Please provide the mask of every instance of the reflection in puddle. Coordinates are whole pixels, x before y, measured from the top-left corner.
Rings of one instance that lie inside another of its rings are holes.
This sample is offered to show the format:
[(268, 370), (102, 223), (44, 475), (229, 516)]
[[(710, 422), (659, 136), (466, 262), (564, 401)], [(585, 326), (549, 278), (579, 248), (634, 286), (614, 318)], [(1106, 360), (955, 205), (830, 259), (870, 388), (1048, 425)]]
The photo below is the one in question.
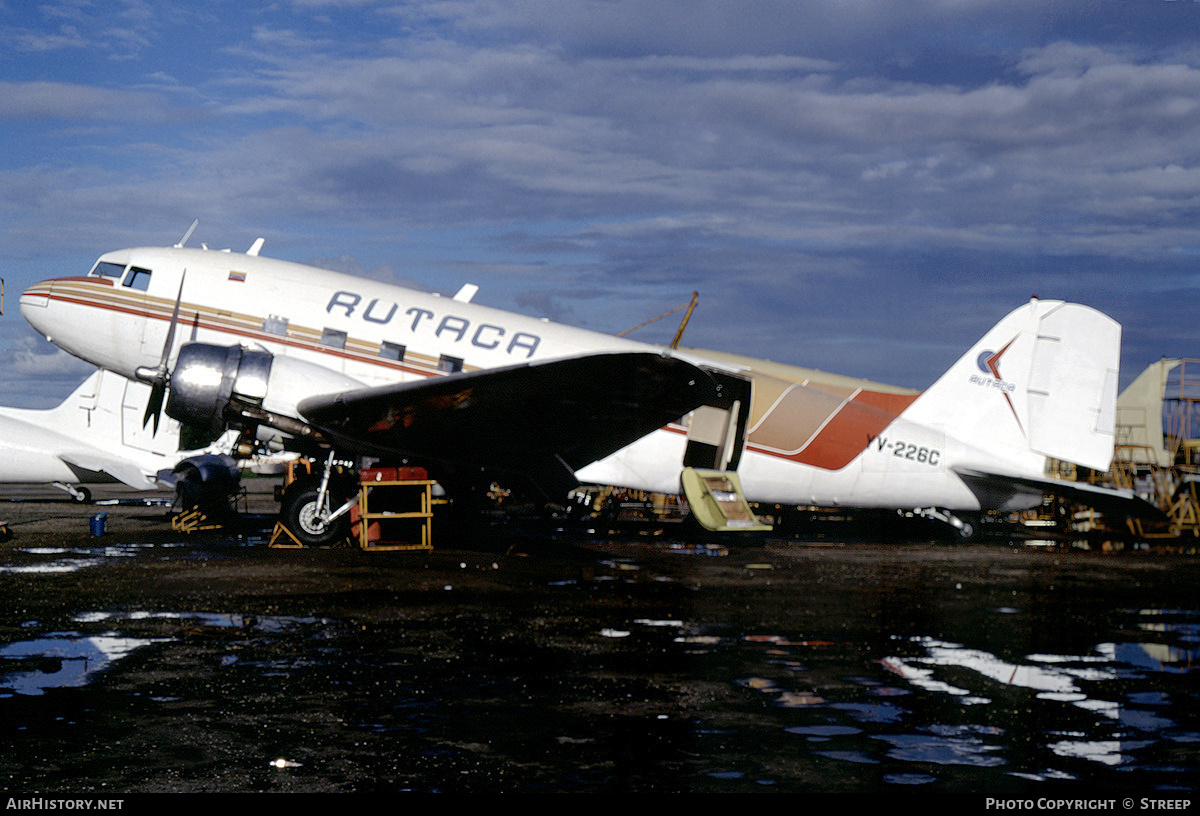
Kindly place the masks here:
[[(0, 688), (21, 695), (40, 695), (50, 689), (86, 686), (95, 675), (141, 647), (172, 640), (164, 637), (156, 638), (128, 637), (112, 631), (88, 635), (77, 631), (64, 631), (0, 646)], [(103, 624), (155, 620), (173, 621), (185, 626), (274, 633), (320, 620), (313, 618), (261, 616), (238, 613), (178, 613), (140, 612), (120, 613), (94, 612), (80, 614), (72, 620), (76, 625)]]
[(111, 621), (133, 621), (160, 620), (177, 621), (195, 626), (216, 628), (251, 629), (262, 632), (281, 632), (298, 626), (324, 622), (322, 618), (289, 616), (267, 616), (244, 613), (208, 613), (200, 612), (180, 613), (158, 612), (135, 612), (121, 613), (95, 612), (79, 614), (75, 619), (78, 623), (93, 623)]
[[(1195, 693), (1171, 678), (1190, 673), (1196, 665), (1200, 612), (1133, 610), (1118, 631), (1135, 636), (1095, 644), (1075, 654), (1034, 653), (1015, 659), (933, 637), (895, 638), (896, 652), (875, 660), (884, 672), (879, 676), (819, 675), (812, 669), (860, 654), (858, 644), (759, 634), (721, 641), (725, 648), (752, 646), (739, 687), (769, 695), (782, 721), (782, 731), (803, 740), (811, 756), (853, 765), (898, 763), (897, 772), (879, 775), (887, 785), (927, 784), (936, 778), (904, 771), (902, 765), (946, 768), (995, 768), (1012, 777), (1042, 781), (1087, 778), (1087, 767), (1154, 770), (1176, 784), (1196, 770), (1187, 761), (1163, 764), (1153, 757), (1200, 740), (1185, 711)], [(889, 675), (900, 679), (892, 685), (882, 679)], [(938, 698), (955, 703), (950, 710)]]
[[(105, 546), (68, 548), (64, 547), (29, 547), (16, 550), (21, 554), (31, 557), (35, 560), (25, 564), (0, 564), (0, 573), (19, 574), (55, 574), (72, 572), (100, 565), (107, 559), (133, 557), (156, 545), (131, 543)], [(158, 546), (182, 546), (180, 545), (157, 545)]]
[(1115, 740), (1098, 741), (1092, 740), (1065, 740), (1050, 743), (1048, 747), (1057, 755), (1066, 758), (1080, 758), (1112, 766), (1121, 765), (1125, 760), (1126, 752), (1132, 746), (1121, 741)]
[[(907, 679), (915, 685), (930, 690), (968, 697), (970, 691), (933, 680), (934, 671), (914, 668), (913, 663), (923, 666), (965, 668), (1005, 685), (1032, 689), (1055, 699), (1074, 700), (1085, 699), (1076, 683), (1072, 671), (1048, 669), (1037, 666), (1008, 663), (988, 653), (928, 638), (920, 638), (913, 641), (924, 646), (928, 653), (928, 657), (905, 660), (893, 657), (886, 658), (881, 662), (886, 669)], [(965, 702), (988, 703), (988, 698), (970, 697)]]
[(889, 752), (889, 757), (906, 761), (928, 763), (939, 765), (967, 765), (977, 767), (993, 767), (1005, 764), (1005, 760), (995, 754), (1002, 746), (986, 743), (977, 736), (970, 734), (947, 736), (932, 734), (915, 733), (895, 735), (880, 735), (875, 738), (892, 746)]
[[(133, 543), (116, 543), (85, 547), (25, 547), (6, 552), (5, 556), (11, 559), (9, 563), (0, 564), (0, 573), (15, 574), (55, 574), (68, 573), (102, 565), (109, 559), (130, 558), (155, 550), (176, 550), (191, 547), (185, 542)], [(254, 537), (239, 539), (239, 546), (253, 547), (262, 546), (265, 542)], [(211, 557), (211, 551), (195, 550), (196, 557), (205, 558)]]
[(52, 688), (81, 687), (87, 684), (92, 676), (139, 648), (156, 641), (115, 635), (83, 636), (75, 632), (62, 632), (35, 639), (9, 644), (0, 649), (0, 661), (17, 668), (0, 679), (0, 686), (17, 694), (39, 695)]

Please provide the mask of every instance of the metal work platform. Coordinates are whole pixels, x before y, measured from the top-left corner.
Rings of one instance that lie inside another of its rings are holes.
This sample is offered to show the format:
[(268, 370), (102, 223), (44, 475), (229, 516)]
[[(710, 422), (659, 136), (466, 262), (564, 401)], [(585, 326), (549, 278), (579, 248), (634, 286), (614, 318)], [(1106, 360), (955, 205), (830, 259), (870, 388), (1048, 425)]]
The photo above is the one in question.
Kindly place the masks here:
[[(357, 497), (348, 514), (348, 535), (340, 541), (340, 546), (356, 546), (364, 550), (380, 551), (399, 550), (432, 550), (432, 525), (435, 506), (446, 503), (444, 499), (435, 498), (436, 480), (429, 479), (425, 470), (420, 468), (374, 468), (361, 470), (357, 482)], [(301, 548), (305, 546), (282, 520), (276, 523), (268, 544), (271, 548)], [(300, 462), (288, 469), (287, 484), (296, 479), (295, 470), (301, 470), (308, 475), (313, 474), (311, 464)]]
[(359, 481), (358, 507), (351, 511), (351, 532), (363, 550), (431, 550), (433, 509), (436, 502), (432, 491), (437, 482), (424, 477), (424, 471), (410, 472), (417, 469), (390, 469), (386, 471), (365, 470)]

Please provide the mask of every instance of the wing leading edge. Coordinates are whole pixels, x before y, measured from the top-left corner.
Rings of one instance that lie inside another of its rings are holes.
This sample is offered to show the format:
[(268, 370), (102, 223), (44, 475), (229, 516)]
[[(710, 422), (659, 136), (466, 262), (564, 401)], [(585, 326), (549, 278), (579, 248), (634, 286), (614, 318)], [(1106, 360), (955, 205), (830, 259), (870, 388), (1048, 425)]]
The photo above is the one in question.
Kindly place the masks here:
[(344, 449), (369, 454), (423, 458), (494, 471), (513, 472), (531, 476), (547, 489), (576, 485), (575, 471), (680, 418), (697, 407), (719, 401), (721, 388), (705, 370), (675, 357), (648, 352), (597, 354), (445, 376), (422, 381), (355, 390), (305, 399), (298, 407), (302, 416)]

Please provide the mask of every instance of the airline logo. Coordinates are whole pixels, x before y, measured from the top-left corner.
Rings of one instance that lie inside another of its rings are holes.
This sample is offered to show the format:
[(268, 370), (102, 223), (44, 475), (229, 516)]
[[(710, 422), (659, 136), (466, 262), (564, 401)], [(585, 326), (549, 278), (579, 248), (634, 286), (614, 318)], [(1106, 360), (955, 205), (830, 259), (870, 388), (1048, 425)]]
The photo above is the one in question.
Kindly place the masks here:
[(975, 374), (970, 377), (970, 383), (977, 385), (992, 388), (1002, 391), (1006, 396), (1016, 391), (1016, 385), (1003, 379), (1000, 370), (1000, 362), (1002, 357), (1015, 340), (1015, 338), (998, 351), (984, 350), (977, 359), (977, 366), (982, 374)]
[(1016, 337), (998, 351), (983, 351), (977, 359), (977, 366), (985, 376), (977, 375), (972, 375), (970, 380), (973, 384), (1001, 391), (1019, 428), (1023, 431), (1022, 424), (1011, 396), (1016, 390), (1016, 384), (1005, 380), (1000, 371), (1000, 363), (1003, 356), (1017, 339)]

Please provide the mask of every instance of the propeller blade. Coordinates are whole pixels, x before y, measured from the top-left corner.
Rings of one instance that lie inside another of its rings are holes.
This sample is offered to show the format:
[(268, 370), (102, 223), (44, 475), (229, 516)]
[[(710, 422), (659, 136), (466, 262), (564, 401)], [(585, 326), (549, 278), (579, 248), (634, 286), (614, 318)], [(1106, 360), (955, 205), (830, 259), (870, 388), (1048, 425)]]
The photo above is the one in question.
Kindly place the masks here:
[(140, 368), (136, 373), (140, 379), (151, 384), (151, 392), (144, 417), (143, 428), (153, 420), (155, 434), (157, 431), (165, 394), (170, 382), (169, 362), (178, 323), (184, 284), (186, 277), (186, 268), (182, 272), (180, 283), (161, 357), (158, 365), (155, 369)]
[(181, 279), (169, 326), (161, 360), (160, 361), (159, 370), (165, 375), (167, 368), (169, 356), (171, 352), (177, 327), (183, 289), (186, 276), (186, 269), (184, 269), (181, 275)]
[(164, 400), (165, 392), (165, 383), (156, 382), (152, 384), (151, 391), (144, 416), (143, 427), (153, 422), (153, 432), (157, 433), (160, 419), (160, 415)]

